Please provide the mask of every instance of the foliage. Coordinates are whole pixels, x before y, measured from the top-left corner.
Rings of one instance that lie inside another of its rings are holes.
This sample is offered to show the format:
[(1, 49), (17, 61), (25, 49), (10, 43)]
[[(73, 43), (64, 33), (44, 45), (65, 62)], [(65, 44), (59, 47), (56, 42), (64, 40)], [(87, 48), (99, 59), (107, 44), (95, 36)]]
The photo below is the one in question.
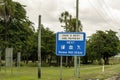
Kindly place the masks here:
[[(72, 18), (72, 16), (68, 11), (64, 11), (63, 13), (62, 11), (60, 18), (59, 16), (59, 21), (65, 25), (60, 26), (64, 28), (66, 32), (75, 32), (76, 30), (76, 18)], [(76, 31), (80, 31), (78, 32), (82, 31), (82, 25), (79, 19), (78, 22), (78, 30)]]
[[(44, 27), (42, 24), (40, 30), (41, 28), (41, 50), (42, 62), (46, 63), (46, 61), (50, 63), (47, 64), (50, 64), (52, 59), (53, 59), (54, 56), (55, 58), (55, 34), (48, 28), (44, 28)], [(35, 62), (36, 61), (38, 57), (37, 58), (38, 50), (38, 29), (37, 32), (33, 32), (35, 33), (31, 36), (29, 38), (26, 43), (28, 44), (26, 44), (27, 50), (26, 48), (24, 52), (27, 51), (24, 55), (23, 60), (26, 60), (26, 58), (28, 63), (28, 60), (32, 60), (32, 62)], [(48, 60), (50, 61), (47, 61)]]
[(96, 62), (97, 57), (95, 56), (97, 56), (95, 52), (93, 51), (90, 40), (89, 39), (86, 43), (86, 55), (82, 57), (82, 62), (83, 64), (87, 64), (94, 63), (94, 59)]
[[(10, 1), (12, 0), (5, 0), (4, 5), (1, 5), (0, 8), (1, 17), (0, 18), (0, 42), (1, 42), (0, 46), (3, 50), (4, 49), (7, 47), (13, 47), (14, 49), (14, 53), (20, 52), (25, 53), (26, 53), (26, 50), (30, 51), (28, 50), (28, 46), (25, 45), (29, 43), (30, 44), (28, 41), (30, 37), (34, 33), (33, 29), (32, 24), (28, 19), (26, 16), (26, 12), (24, 8), (25, 7), (20, 4), (21, 3)], [(4, 12), (1, 11), (5, 10), (4, 11)], [(14, 56), (16, 55), (15, 53)]]
[(41, 33), (42, 37), (41, 36), (42, 43), (41, 41), (42, 45), (42, 48), (41, 46), (42, 52), (42, 60), (46, 61), (47, 58), (49, 64), (50, 64), (53, 57), (55, 57), (55, 35), (52, 31), (51, 32), (49, 28), (46, 28), (42, 27), (41, 30), (42, 35)]
[[(13, 47), (14, 49), (14, 59), (16, 59), (16, 56), (18, 52), (21, 52), (22, 56), (21, 55), (23, 61), (24, 60), (27, 64), (29, 60), (32, 60), (33, 62), (37, 60), (38, 43), (38, 32), (34, 32), (34, 28), (32, 27), (32, 23), (28, 18), (26, 15), (26, 9), (25, 11), (24, 6), (17, 2), (13, 2), (12, 0), (4, 0), (4, 4), (2, 5), (0, 5), (0, 16), (1, 14), (0, 21), (0, 48), (4, 49), (7, 47)], [(49, 61), (50, 64), (52, 59), (54, 56), (55, 58), (55, 36), (54, 32), (50, 31), (50, 29), (48, 28), (44, 28), (43, 24), (42, 26), (41, 24), (42, 38), (41, 36), (42, 42), (42, 60), (46, 62), (47, 59), (50, 58)]]
[[(119, 45), (119, 40), (117, 36), (116, 37), (116, 32), (115, 32), (111, 30), (107, 31), (103, 32), (105, 31), (98, 31), (90, 37), (90, 38), (87, 44), (90, 44), (86, 46), (88, 47), (87, 54), (89, 51), (89, 54), (94, 53), (95, 53), (94, 56), (94, 58), (92, 59), (96, 60), (96, 59), (100, 61), (102, 59), (104, 59), (106, 65), (107, 64), (109, 63), (109, 58), (118, 54), (118, 45), (119, 47), (118, 43)], [(87, 55), (88, 57), (88, 54)]]
[(65, 24), (60, 27), (63, 27), (65, 30), (66, 31), (68, 32), (69, 30), (69, 21), (70, 21), (72, 16), (70, 15), (68, 11), (63, 11), (65, 12), (62, 12), (60, 17), (59, 20), (62, 24), (63, 23)]
[[(24, 60), (27, 64), (29, 60), (33, 60), (31, 61), (34, 62), (37, 60), (38, 48), (38, 30), (35, 32), (31, 22), (26, 15), (26, 11), (24, 8), (24, 6), (17, 2), (15, 2), (11, 0), (4, 0), (4, 4), (2, 5), (0, 5), (0, 43), (0, 48), (1, 48), (3, 52), (5, 48), (8, 47), (13, 47), (14, 49), (14, 59), (16, 59), (16, 56), (18, 52), (21, 52), (22, 54), (22, 60)], [(90, 63), (96, 63), (96, 64), (103, 58), (105, 62), (105, 64), (108, 64), (109, 60), (109, 58), (115, 55), (119, 52), (120, 52), (120, 47), (118, 47), (120, 42), (117, 36), (116, 37), (116, 32), (115, 32), (111, 30), (107, 31), (98, 31), (90, 37), (90, 38), (87, 42), (86, 49), (87, 47), (86, 57), (85, 55), (82, 59), (82, 62), (87, 64)], [(59, 62), (60, 57), (56, 57), (55, 52), (55, 33), (48, 28), (47, 27), (46, 29), (44, 25), (41, 25), (41, 41), (42, 63), (51, 65), (52, 61), (59, 63), (60, 61)], [(76, 30), (76, 18), (73, 18), (71, 14), (68, 12), (66, 11), (62, 13), (61, 14), (59, 18), (59, 19), (62, 25), (63, 26), (60, 26), (64, 28), (66, 32), (75, 32)], [(82, 31), (82, 25), (79, 19), (78, 24), (79, 26), (77, 31)], [(63, 56), (63, 64), (66, 62), (67, 58), (65, 59)], [(68, 59), (72, 62), (73, 58), (69, 57)], [(4, 55), (2, 51), (2, 56), (6, 55), (5, 54)]]

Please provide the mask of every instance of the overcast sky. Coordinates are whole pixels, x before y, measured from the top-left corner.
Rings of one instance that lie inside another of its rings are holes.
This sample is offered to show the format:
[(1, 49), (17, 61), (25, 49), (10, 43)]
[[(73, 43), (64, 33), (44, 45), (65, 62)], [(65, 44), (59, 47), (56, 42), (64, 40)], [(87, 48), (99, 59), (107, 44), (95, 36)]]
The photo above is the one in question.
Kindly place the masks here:
[[(87, 33), (87, 36), (89, 36), (94, 33), (97, 31), (95, 30), (107, 30), (111, 29), (115, 31), (120, 32), (118, 29), (120, 29), (120, 0), (79, 0), (79, 20), (81, 20), (83, 27), (83, 31)], [(45, 27), (49, 27), (51, 31), (57, 32), (64, 31), (64, 30), (61, 26), (61, 25), (59, 21), (60, 14), (65, 11), (68, 11), (74, 17), (75, 17), (76, 11), (76, 0), (13, 0), (19, 2), (24, 5), (26, 5), (25, 10), (26, 8), (27, 14), (27, 15), (32, 22), (33, 22), (36, 30), (38, 27), (38, 15), (41, 15), (42, 17), (42, 23)]]

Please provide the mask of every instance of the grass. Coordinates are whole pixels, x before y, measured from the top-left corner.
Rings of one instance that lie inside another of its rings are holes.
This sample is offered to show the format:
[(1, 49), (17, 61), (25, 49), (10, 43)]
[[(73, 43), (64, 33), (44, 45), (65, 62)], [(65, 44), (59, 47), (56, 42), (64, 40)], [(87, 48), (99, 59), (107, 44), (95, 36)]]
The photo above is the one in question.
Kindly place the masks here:
[[(91, 78), (94, 79), (98, 78), (100, 80), (105, 80), (105, 78), (107, 78), (119, 73), (120, 73), (119, 70), (120, 72), (120, 64), (115, 64), (117, 65), (106, 65), (105, 68), (105, 72), (102, 72), (102, 66), (98, 65), (81, 65), (80, 72), (80, 77), (81, 75), (80, 79), (74, 77), (74, 67), (68, 68), (63, 67), (62, 72), (63, 70), (62, 76), (62, 80), (86, 80)], [(12, 69), (8, 68), (7, 69), (5, 73), (5, 69), (3, 66), (2, 69), (0, 72), (0, 80), (38, 80), (37, 75), (37, 67), (20, 67), (20, 69), (19, 69), (15, 67), (12, 70), (13, 71), (11, 75), (11, 70)], [(60, 80), (60, 68), (58, 67), (43, 67), (41, 68), (42, 72), (42, 78), (39, 80)]]

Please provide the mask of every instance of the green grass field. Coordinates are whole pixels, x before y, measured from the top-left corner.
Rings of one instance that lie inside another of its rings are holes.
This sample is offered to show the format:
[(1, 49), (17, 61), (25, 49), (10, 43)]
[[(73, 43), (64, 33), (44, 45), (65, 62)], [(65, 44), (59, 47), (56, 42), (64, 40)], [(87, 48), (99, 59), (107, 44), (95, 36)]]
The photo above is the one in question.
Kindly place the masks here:
[[(102, 72), (102, 66), (98, 65), (81, 65), (81, 66), (80, 70), (81, 68), (80, 75), (81, 73), (80, 77), (81, 75), (80, 79), (74, 77), (74, 67), (68, 68), (63, 67), (63, 71), (62, 69), (63, 73), (62, 80), (86, 80), (90, 78), (94, 79), (98, 78), (100, 80), (104, 80), (104, 79), (112, 76), (116, 74), (120, 73), (120, 64), (115, 64), (117, 65), (106, 65), (105, 68), (105, 72)], [(13, 71), (11, 75), (11, 73), (10, 68), (7, 69), (5, 73), (5, 69), (3, 66), (2, 69), (0, 72), (0, 80), (38, 80), (37, 75), (37, 67), (20, 67), (20, 69), (14, 67), (12, 70)], [(42, 72), (42, 78), (39, 80), (60, 80), (60, 68), (58, 67), (43, 67), (41, 68)]]

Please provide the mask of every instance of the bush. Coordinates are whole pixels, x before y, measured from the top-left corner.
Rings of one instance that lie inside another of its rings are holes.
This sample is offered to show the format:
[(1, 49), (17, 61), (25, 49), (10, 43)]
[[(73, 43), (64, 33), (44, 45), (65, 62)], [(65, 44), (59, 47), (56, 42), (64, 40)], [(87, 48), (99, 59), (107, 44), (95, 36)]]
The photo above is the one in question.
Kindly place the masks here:
[(98, 60), (94, 60), (93, 63), (93, 64), (98, 65)]
[(104, 59), (100, 59), (99, 62), (100, 65), (103, 65), (104, 63)]

